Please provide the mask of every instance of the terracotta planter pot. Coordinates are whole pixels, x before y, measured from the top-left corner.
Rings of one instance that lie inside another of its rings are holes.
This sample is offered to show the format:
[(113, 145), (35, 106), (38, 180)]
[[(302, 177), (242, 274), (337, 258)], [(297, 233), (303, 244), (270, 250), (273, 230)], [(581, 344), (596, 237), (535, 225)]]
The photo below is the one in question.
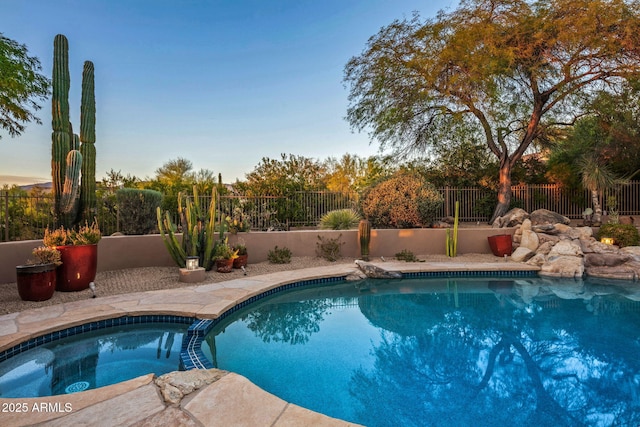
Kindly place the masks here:
[(56, 265), (52, 263), (50, 264), (29, 265), (17, 266), (16, 268), (18, 292), (21, 299), (27, 301), (44, 301), (50, 299), (53, 295), (56, 288)]
[(97, 266), (97, 244), (91, 245), (63, 246), (57, 247), (61, 254), (62, 265), (57, 268), (57, 281), (56, 290), (66, 292), (83, 290), (89, 288), (89, 284), (95, 279)]
[(240, 255), (235, 259), (233, 261), (233, 268), (238, 269), (242, 267), (247, 265), (248, 257), (247, 253), (244, 255)]
[(233, 267), (233, 259), (224, 259), (222, 260), (217, 260), (215, 261), (216, 265), (216, 271), (219, 272), (224, 273), (228, 273), (232, 271)]
[(488, 241), (493, 254), (499, 257), (503, 257), (506, 255), (511, 255), (512, 251), (512, 239), (511, 235), (508, 234), (504, 235), (498, 235), (488, 236)]

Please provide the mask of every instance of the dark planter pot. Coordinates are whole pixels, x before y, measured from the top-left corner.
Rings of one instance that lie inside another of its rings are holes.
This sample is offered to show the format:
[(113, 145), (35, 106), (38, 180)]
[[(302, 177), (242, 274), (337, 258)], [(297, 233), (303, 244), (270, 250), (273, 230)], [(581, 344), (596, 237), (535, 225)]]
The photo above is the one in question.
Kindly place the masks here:
[(50, 299), (53, 295), (56, 288), (56, 265), (52, 263), (50, 264), (29, 265), (17, 266), (16, 268), (18, 292), (21, 299), (25, 301), (44, 301)]
[(236, 258), (233, 261), (233, 268), (238, 269), (242, 267), (246, 267), (248, 259), (248, 255), (246, 254), (244, 255), (240, 255)]
[(500, 235), (488, 236), (488, 241), (493, 254), (499, 257), (503, 257), (506, 255), (511, 255), (512, 251), (512, 239), (511, 235), (508, 234), (504, 235)]
[(89, 288), (89, 284), (95, 279), (97, 267), (97, 244), (91, 245), (63, 246), (57, 247), (61, 254), (62, 265), (57, 268), (57, 281), (56, 290), (65, 292), (78, 291)]
[(224, 259), (222, 260), (217, 260), (215, 261), (216, 265), (216, 271), (219, 272), (224, 273), (228, 273), (232, 271), (233, 267), (233, 259)]

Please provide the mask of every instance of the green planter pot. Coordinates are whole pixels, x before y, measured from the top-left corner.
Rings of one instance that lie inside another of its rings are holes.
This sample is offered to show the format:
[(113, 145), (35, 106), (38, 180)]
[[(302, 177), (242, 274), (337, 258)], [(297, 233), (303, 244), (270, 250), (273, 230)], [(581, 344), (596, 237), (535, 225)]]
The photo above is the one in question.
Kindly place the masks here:
[(61, 254), (62, 265), (57, 268), (57, 279), (56, 290), (66, 292), (79, 291), (89, 288), (89, 284), (95, 279), (97, 267), (97, 244), (91, 245), (81, 245), (59, 246), (57, 248)]
[(56, 265), (52, 263), (50, 264), (24, 265), (16, 267), (17, 283), (18, 291), (20, 298), (25, 301), (44, 301), (50, 299), (53, 295), (56, 289)]

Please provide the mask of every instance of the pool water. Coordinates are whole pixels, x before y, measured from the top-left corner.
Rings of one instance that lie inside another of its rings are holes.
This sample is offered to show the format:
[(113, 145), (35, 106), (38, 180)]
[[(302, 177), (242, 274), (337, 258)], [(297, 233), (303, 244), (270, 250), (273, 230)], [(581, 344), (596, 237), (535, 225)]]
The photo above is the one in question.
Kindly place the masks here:
[(217, 367), (244, 375), (260, 387), (292, 403), (332, 416), (370, 426), (485, 426), (508, 425), (537, 426), (576, 426), (640, 425), (640, 284), (625, 282), (550, 280), (534, 278), (484, 278), (418, 279), (392, 281), (372, 280), (285, 292), (256, 303), (222, 321), (206, 336), (202, 349)]
[(88, 390), (128, 380), (149, 373), (161, 374), (178, 370), (182, 340), (188, 325), (172, 323), (149, 323), (147, 324), (133, 324), (110, 327), (65, 338), (27, 350), (0, 363), (0, 397), (6, 398), (51, 396)]

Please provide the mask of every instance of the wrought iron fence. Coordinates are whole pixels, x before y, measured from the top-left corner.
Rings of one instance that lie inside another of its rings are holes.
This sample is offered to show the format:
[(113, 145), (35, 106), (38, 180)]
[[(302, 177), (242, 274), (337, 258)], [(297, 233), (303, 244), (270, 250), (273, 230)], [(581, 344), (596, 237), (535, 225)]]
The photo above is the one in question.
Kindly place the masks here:
[[(293, 227), (317, 225), (324, 214), (332, 210), (358, 207), (358, 196), (354, 193), (316, 192), (297, 192), (290, 197), (266, 196), (251, 197), (234, 195), (219, 196), (216, 209), (222, 218), (240, 212), (249, 222), (252, 230), (287, 230)], [(0, 241), (38, 239), (42, 237), (46, 228), (54, 226), (51, 194), (20, 195), (0, 190)], [(512, 186), (513, 204), (529, 212), (542, 208), (551, 210), (573, 219), (580, 219), (585, 208), (592, 206), (589, 191), (579, 190), (566, 190), (555, 184), (534, 185)], [(496, 202), (496, 192), (478, 188), (462, 188), (447, 187), (439, 189), (445, 200), (437, 216), (453, 216), (455, 202), (459, 201), (459, 219), (464, 222), (485, 222), (489, 220)], [(640, 215), (640, 181), (634, 181), (626, 185), (621, 185), (610, 191), (604, 196), (603, 209), (610, 209), (615, 206), (620, 215)], [(96, 218), (104, 234), (109, 235), (120, 230), (120, 223), (127, 219), (119, 218), (118, 207), (113, 197), (105, 197), (98, 200)], [(209, 200), (204, 196), (201, 202), (208, 205)]]

